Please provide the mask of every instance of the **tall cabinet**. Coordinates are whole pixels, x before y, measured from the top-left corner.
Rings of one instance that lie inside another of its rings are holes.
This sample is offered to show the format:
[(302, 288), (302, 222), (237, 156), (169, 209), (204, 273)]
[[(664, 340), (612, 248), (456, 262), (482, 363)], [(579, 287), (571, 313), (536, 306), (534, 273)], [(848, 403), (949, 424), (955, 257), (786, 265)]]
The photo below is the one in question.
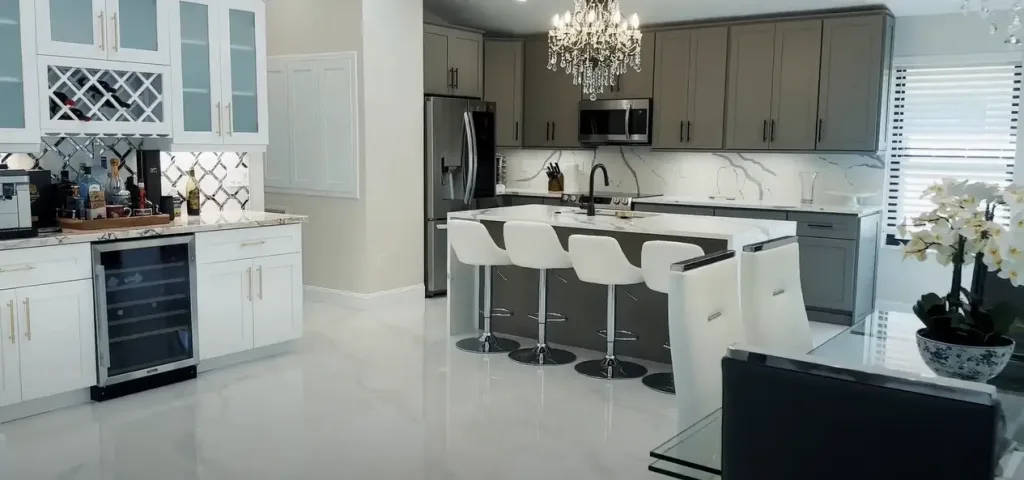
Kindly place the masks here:
[(34, 0), (9, 0), (0, 3), (0, 56), (0, 151), (9, 152), (27, 152), (38, 153), (38, 147), (40, 142), (39, 111), (34, 101), (37, 97), (36, 46), (33, 25), (35, 15)]
[(561, 69), (554, 71), (547, 68), (548, 56), (547, 39), (531, 39), (524, 42), (524, 147), (546, 147), (569, 148), (579, 147), (578, 120), (578, 108), (581, 91), (580, 85), (573, 85), (572, 78)]
[(167, 65), (170, 57), (169, 25), (166, 21), (168, 10), (174, 6), (175, 0), (37, 0), (36, 28), (38, 37), (38, 53), (45, 55)]
[(777, 150), (813, 150), (815, 146), (815, 127), (817, 111), (817, 84), (820, 56), (821, 20), (801, 20), (775, 23), (746, 25), (730, 27), (729, 74), (726, 149)]
[(657, 32), (654, 93), (656, 100), (653, 148), (702, 149), (721, 149), (723, 144), (726, 76), (728, 45), (728, 27), (715, 27)]
[(523, 42), (518, 40), (487, 40), (484, 45), (484, 100), (496, 103), (496, 146), (501, 147), (522, 147), (523, 95)]
[(265, 3), (259, 0), (180, 0), (175, 3), (172, 14), (172, 87), (176, 93), (174, 114), (174, 143), (193, 146), (211, 151), (225, 151), (243, 147), (250, 151), (264, 149), (268, 142), (266, 32)]

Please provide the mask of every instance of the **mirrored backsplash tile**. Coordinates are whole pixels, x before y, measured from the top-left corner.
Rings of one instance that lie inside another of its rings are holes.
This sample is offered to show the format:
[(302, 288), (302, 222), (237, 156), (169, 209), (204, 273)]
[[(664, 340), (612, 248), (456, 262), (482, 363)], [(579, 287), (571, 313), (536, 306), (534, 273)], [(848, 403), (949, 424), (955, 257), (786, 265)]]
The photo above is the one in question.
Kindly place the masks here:
[[(162, 190), (164, 195), (175, 194), (184, 199), (189, 169), (194, 168), (201, 192), (201, 209), (205, 212), (248, 210), (249, 206), (250, 192), (248, 185), (249, 154), (244, 152), (232, 153), (198, 152), (161, 152)], [(124, 180), (137, 173), (137, 151), (147, 148), (143, 140), (135, 138), (67, 137), (43, 138), (43, 148), (38, 154), (0, 153), (0, 163), (12, 169), (48, 169), (56, 180), (62, 168), (67, 168), (74, 179), (77, 175), (81, 164), (91, 165), (94, 174), (104, 181), (109, 176), (109, 160), (115, 158), (122, 159), (120, 175)], [(101, 160), (105, 157), (108, 162), (105, 166)]]

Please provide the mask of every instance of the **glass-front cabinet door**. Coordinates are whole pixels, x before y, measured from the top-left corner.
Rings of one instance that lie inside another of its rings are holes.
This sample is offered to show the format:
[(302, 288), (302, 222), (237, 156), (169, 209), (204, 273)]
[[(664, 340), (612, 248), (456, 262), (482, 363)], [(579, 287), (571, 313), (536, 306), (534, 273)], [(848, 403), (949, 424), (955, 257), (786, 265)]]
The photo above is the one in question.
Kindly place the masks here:
[(165, 0), (107, 0), (107, 10), (110, 32), (110, 42), (109, 59), (123, 61), (164, 65), (169, 65), (170, 55), (168, 29), (169, 25), (167, 21), (170, 9), (175, 2), (169, 2)]
[[(40, 140), (38, 108), (32, 108), (36, 106), (37, 79), (33, 36), (34, 0), (0, 0), (0, 144), (39, 144)], [(10, 151), (18, 149), (0, 145), (0, 151)]]
[(221, 87), (220, 38), (215, 0), (182, 0), (175, 5), (171, 24), (175, 30), (172, 36), (175, 42), (172, 51), (172, 72), (173, 90), (179, 93), (173, 110), (175, 143), (200, 144), (214, 145), (223, 143), (225, 109), (226, 103), (222, 101)]
[(221, 30), (228, 33), (221, 47), (222, 66), (226, 69), (222, 73), (222, 98), (225, 103), (226, 134), (223, 142), (234, 145), (267, 144), (267, 135), (266, 54), (265, 9), (263, 2), (252, 0), (227, 0), (219, 3), (225, 6), (221, 13)]

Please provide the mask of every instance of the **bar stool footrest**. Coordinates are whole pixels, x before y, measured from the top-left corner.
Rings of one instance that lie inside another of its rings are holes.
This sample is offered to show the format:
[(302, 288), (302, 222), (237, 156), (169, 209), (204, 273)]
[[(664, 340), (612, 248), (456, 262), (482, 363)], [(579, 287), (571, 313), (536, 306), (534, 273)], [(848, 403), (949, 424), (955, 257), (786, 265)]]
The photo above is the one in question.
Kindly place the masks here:
[[(615, 336), (614, 341), (635, 341), (639, 339), (638, 335), (632, 332), (625, 330), (615, 330)], [(598, 330), (598, 333), (601, 337), (608, 338), (607, 329)]]
[(653, 390), (666, 394), (675, 395), (675, 391), (674, 378), (672, 372), (663, 372), (661, 373), (655, 373), (644, 376), (642, 382), (644, 385)]
[[(491, 317), (510, 317), (514, 314), (511, 310), (503, 308), (491, 308)], [(485, 312), (482, 308), (479, 312), (481, 314), (485, 314)]]
[[(556, 323), (568, 321), (566, 315), (556, 313), (548, 312), (547, 316), (546, 323)], [(531, 313), (533, 314), (528, 314), (528, 318), (534, 320), (539, 321), (539, 313)]]

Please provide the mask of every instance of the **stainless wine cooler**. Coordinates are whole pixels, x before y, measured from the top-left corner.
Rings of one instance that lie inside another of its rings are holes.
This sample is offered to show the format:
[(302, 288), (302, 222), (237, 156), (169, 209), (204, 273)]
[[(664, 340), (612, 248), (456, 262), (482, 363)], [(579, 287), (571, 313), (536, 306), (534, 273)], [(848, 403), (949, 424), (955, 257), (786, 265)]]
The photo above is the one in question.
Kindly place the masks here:
[(98, 369), (98, 384), (100, 388), (197, 365), (199, 357), (195, 336), (197, 327), (195, 244), (193, 235), (95, 244), (93, 248), (93, 262), (96, 314)]

